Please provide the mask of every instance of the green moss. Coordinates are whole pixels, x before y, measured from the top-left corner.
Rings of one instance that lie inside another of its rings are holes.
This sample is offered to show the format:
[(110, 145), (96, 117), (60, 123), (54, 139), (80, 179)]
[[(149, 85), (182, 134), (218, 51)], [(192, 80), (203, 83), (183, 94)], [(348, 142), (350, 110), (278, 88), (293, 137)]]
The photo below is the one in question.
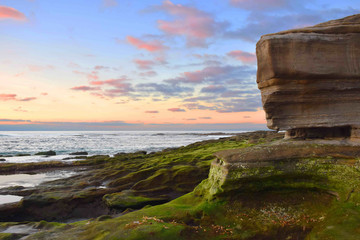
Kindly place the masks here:
[(328, 240), (345, 239), (354, 240), (359, 239), (360, 231), (360, 205), (358, 201), (357, 203), (351, 202), (347, 202), (345, 203), (338, 203), (333, 206), (331, 210), (327, 214), (327, 216), (322, 223), (315, 227), (314, 229), (308, 237), (308, 239), (330, 239)]
[(66, 224), (54, 222), (49, 222), (42, 220), (42, 221), (34, 223), (33, 226), (34, 228), (39, 229), (44, 229), (48, 230), (54, 228), (61, 227), (65, 225), (66, 225)]
[(127, 190), (128, 191), (123, 191), (119, 193), (106, 194), (103, 198), (104, 201), (109, 207), (114, 208), (126, 209), (127, 208), (135, 208), (137, 209), (145, 206), (149, 204), (161, 202), (165, 201), (168, 199), (156, 198), (150, 198), (138, 195), (135, 195), (133, 191)]
[[(124, 235), (129, 239), (140, 239), (146, 236), (150, 239), (183, 239), (244, 239), (264, 233), (265, 225), (272, 235), (282, 226), (272, 225), (270, 220), (266, 225), (258, 224), (260, 219), (250, 226), (246, 225), (244, 220), (239, 221), (236, 216), (247, 211), (253, 216), (259, 215), (259, 210), (240, 205), (236, 212), (230, 213), (236, 201), (228, 197), (208, 198), (204, 195), (212, 195), (221, 196), (217, 193), (236, 192), (241, 185), (236, 186), (240, 177), (243, 186), (251, 186), (251, 189), (265, 189), (278, 182), (278, 189), (282, 189), (281, 180), (284, 173), (277, 168), (271, 167), (260, 169), (248, 169), (241, 172), (234, 172), (226, 177), (222, 168), (211, 168), (210, 178), (206, 180), (210, 168), (210, 164), (215, 158), (213, 154), (221, 150), (236, 148), (245, 148), (269, 139), (264, 137), (256, 138), (252, 142), (240, 137), (235, 138), (207, 141), (176, 149), (172, 149), (152, 154), (137, 153), (131, 154), (120, 154), (112, 158), (105, 156), (89, 157), (85, 160), (76, 162), (74, 164), (94, 166), (96, 168), (88, 176), (80, 180), (86, 184), (74, 181), (71, 185), (76, 186), (67, 191), (60, 191), (40, 192), (29, 198), (38, 199), (45, 199), (44, 203), (50, 200), (55, 204), (59, 202), (70, 203), (73, 198), (89, 201), (93, 198), (92, 192), (103, 192), (103, 199), (110, 208), (140, 208), (160, 199), (166, 201), (193, 190), (195, 186), (204, 180), (195, 192), (179, 198), (166, 204), (144, 208), (138, 211), (127, 213), (118, 218), (110, 219), (104, 218), (93, 220), (92, 219), (55, 228), (34, 235), (28, 239), (121, 239)], [(94, 188), (90, 190), (88, 183), (103, 184), (105, 181), (110, 188), (101, 190)], [(302, 189), (289, 180), (286, 184), (297, 189)], [(66, 193), (68, 201), (57, 194)], [(306, 189), (311, 186), (300, 186)], [(246, 199), (240, 202), (247, 202), (250, 200)], [(237, 192), (234, 196), (241, 196)], [(235, 187), (229, 188), (233, 183)], [(263, 174), (262, 178), (256, 177)], [(297, 209), (291, 211), (296, 213)], [(238, 225), (243, 227), (237, 229)]]
[(0, 240), (17, 240), (21, 238), (22, 237), (18, 234), (4, 233), (0, 233)]

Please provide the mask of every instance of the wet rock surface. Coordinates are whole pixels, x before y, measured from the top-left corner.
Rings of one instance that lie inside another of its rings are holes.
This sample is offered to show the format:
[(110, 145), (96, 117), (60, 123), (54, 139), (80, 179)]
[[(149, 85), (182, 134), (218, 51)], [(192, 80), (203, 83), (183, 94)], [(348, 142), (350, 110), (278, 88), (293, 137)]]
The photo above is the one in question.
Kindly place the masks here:
[[(310, 128), (319, 128), (318, 137), (339, 137), (329, 134), (329, 128), (338, 127), (350, 128), (352, 137), (359, 138), (358, 129), (360, 113), (360, 15), (354, 15), (341, 19), (331, 21), (306, 28), (291, 30), (263, 36), (257, 44), (257, 51), (258, 65), (257, 82), (262, 94), (262, 100), (269, 128), (277, 130), (287, 130), (298, 129), (288, 135), (296, 138), (298, 132), (302, 138)], [(319, 134), (324, 131), (324, 135)]]
[(88, 152), (82, 151), (84, 152), (75, 152), (68, 154), (71, 155), (88, 155)]
[(51, 156), (55, 156), (56, 154), (56, 152), (52, 150), (50, 150), (48, 151), (35, 153), (35, 155), (40, 155)]
[(58, 221), (64, 222), (70, 219), (97, 217), (103, 215), (111, 215), (118, 214), (129, 209), (139, 209), (148, 205), (157, 205), (167, 202), (193, 190), (194, 187), (207, 177), (211, 161), (215, 159), (214, 152), (231, 147), (238, 147), (283, 138), (283, 134), (278, 134), (274, 132), (260, 131), (251, 134), (245, 133), (228, 138), (217, 140), (211, 140), (195, 143), (185, 147), (170, 149), (165, 151), (148, 154), (143, 151), (132, 153), (120, 153), (112, 157), (105, 155), (100, 155), (85, 157), (81, 160), (66, 162), (14, 163), (3, 163), (0, 168), (0, 173), (5, 175), (12, 174), (33, 174), (33, 176), (53, 171), (72, 171), (77, 173), (73, 176), (42, 183), (33, 187), (15, 186), (0, 188), (0, 194), (24, 197), (19, 203), (0, 205), (0, 221)]
[[(344, 165), (353, 165), (356, 172), (359, 164), (358, 159), (360, 156), (360, 145), (342, 141), (331, 140), (285, 141), (284, 140), (268, 144), (259, 145), (243, 149), (238, 149), (226, 150), (216, 153), (217, 160), (213, 161), (210, 171), (209, 180), (212, 184), (210, 188), (211, 195), (228, 195), (233, 191), (253, 191), (257, 192), (266, 190), (266, 188), (275, 189), (282, 189), (291, 187), (295, 184), (307, 186), (310, 185), (315, 188), (318, 184), (319, 189), (324, 188), (326, 180), (331, 178), (331, 171), (326, 168)], [(306, 179), (306, 183), (301, 183)]]
[[(190, 146), (167, 152), (160, 152), (149, 155), (139, 154), (122, 155), (113, 160), (112, 164), (118, 161), (124, 163), (151, 164), (129, 175), (122, 171), (107, 175), (101, 180), (101, 174), (96, 176), (98, 181), (107, 182), (105, 186), (118, 190), (103, 195), (102, 201), (110, 209), (118, 213), (111, 212), (89, 220), (41, 230), (37, 233), (31, 234), (28, 239), (147, 239), (186, 239), (280, 239), (356, 239), (358, 232), (360, 209), (360, 185), (358, 180), (360, 176), (360, 146), (351, 141), (340, 140), (283, 140), (284, 134), (272, 132), (256, 132), (242, 134), (226, 139), (196, 143)], [(208, 177), (193, 189), (189, 184), (184, 192), (191, 192), (177, 198), (179, 192), (174, 191), (174, 186), (196, 176), (195, 166), (199, 164), (200, 159), (207, 160), (211, 165)], [(161, 168), (149, 170), (149, 166), (154, 164), (152, 158), (163, 159), (155, 165), (163, 164)], [(216, 150), (214, 155), (207, 155), (209, 149)], [(146, 204), (157, 205), (151, 207)]]

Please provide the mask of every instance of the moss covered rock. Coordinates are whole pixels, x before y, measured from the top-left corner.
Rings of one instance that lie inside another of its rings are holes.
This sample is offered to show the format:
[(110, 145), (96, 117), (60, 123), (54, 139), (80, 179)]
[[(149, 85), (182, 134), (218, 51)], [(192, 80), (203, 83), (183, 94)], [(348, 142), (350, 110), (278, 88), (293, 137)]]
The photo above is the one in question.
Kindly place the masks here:
[(103, 200), (105, 201), (106, 205), (112, 208), (126, 209), (129, 208), (138, 209), (143, 207), (147, 205), (155, 205), (169, 201), (169, 199), (165, 197), (163, 198), (157, 197), (159, 198), (151, 198), (143, 196), (139, 194), (137, 194), (133, 191), (129, 190), (126, 190), (119, 193), (115, 193), (104, 195)]
[[(91, 221), (73, 224), (66, 231), (52, 230), (33, 235), (28, 239), (61, 239), (65, 237), (71, 239), (245, 239), (358, 239), (360, 229), (360, 163), (359, 146), (334, 142), (317, 142), (311, 141), (287, 142), (279, 141), (268, 144), (254, 146), (248, 145), (244, 148), (216, 153), (217, 158), (212, 163), (209, 176), (190, 193), (167, 203), (128, 213), (119, 217), (102, 221)], [(145, 204), (149, 199), (140, 195), (139, 191), (157, 181), (171, 182), (177, 171), (183, 171), (185, 176), (192, 173), (192, 168), (179, 165), (165, 170), (159, 170), (138, 184), (138, 190), (106, 195), (104, 200), (114, 203), (118, 201), (122, 207), (140, 203)]]

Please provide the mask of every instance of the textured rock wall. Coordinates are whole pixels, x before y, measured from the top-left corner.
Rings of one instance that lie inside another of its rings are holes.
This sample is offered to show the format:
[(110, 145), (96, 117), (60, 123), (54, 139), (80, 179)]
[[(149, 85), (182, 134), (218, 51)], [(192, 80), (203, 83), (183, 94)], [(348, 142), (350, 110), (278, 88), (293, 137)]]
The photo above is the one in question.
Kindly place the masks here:
[(269, 128), (279, 130), (318, 128), (346, 127), (354, 128), (360, 124), (360, 14), (320, 24), (312, 27), (287, 31), (263, 36), (257, 44), (258, 71), (257, 76), (257, 82), (262, 95), (262, 100)]

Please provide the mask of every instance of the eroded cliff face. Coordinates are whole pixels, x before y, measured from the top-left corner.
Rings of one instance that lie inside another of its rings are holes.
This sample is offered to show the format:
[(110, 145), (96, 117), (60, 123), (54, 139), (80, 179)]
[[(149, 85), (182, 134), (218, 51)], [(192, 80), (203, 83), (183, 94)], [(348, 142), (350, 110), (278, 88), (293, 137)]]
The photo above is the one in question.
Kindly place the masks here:
[(288, 130), (288, 136), (316, 137), (336, 137), (340, 136), (347, 137), (358, 137), (357, 130), (360, 123), (360, 14), (328, 22), (306, 28), (291, 30), (263, 36), (257, 44), (258, 71), (257, 76), (257, 82), (262, 95), (262, 100), (269, 128), (277, 130)]

